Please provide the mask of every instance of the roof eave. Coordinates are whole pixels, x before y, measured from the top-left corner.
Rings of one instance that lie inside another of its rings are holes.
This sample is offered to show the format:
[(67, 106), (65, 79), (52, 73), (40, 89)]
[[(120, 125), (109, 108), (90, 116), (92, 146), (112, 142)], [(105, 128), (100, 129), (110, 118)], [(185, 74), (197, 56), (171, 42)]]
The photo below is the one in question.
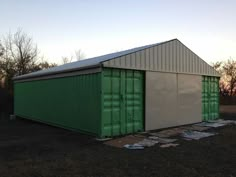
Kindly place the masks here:
[(90, 69), (102, 67), (102, 65), (100, 62), (99, 64), (87, 66), (79, 68), (70, 69), (62, 71), (57, 71), (49, 73), (45, 73), (33, 76), (23, 76), (25, 75), (13, 77), (13, 81), (17, 81), (26, 79), (41, 78), (39, 77), (49, 76), (56, 75), (64, 73), (76, 72), (77, 71)]

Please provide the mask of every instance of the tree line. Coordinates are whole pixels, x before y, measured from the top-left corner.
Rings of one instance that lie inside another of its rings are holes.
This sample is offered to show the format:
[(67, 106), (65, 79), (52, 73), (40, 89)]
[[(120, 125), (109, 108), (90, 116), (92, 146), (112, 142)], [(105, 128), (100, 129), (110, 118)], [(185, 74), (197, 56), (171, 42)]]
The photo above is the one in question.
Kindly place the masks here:
[[(40, 70), (47, 69), (58, 65), (55, 63), (50, 63), (44, 59), (39, 55), (39, 51), (37, 45), (30, 36), (25, 33), (19, 28), (15, 33), (10, 33), (0, 38), (0, 83), (3, 83), (0, 86), (4, 87), (11, 95), (13, 92), (13, 84), (12, 77), (21, 75)], [(231, 96), (236, 95), (236, 61), (232, 59), (228, 59), (230, 60), (217, 62), (212, 65), (216, 70), (220, 73), (221, 77), (219, 85), (220, 85), (220, 95), (226, 95)], [(84, 53), (80, 50), (76, 50), (74, 55), (67, 57), (62, 57), (62, 64), (68, 63), (74, 60), (80, 60), (85, 57)]]
[(43, 58), (39, 56), (39, 51), (37, 46), (38, 45), (34, 43), (32, 38), (30, 37), (20, 29), (14, 33), (10, 33), (4, 36), (0, 39), (0, 76), (1, 86), (7, 90), (8, 90), (11, 95), (13, 91), (13, 84), (12, 77), (17, 76), (44, 69), (45, 69), (56, 66), (58, 64), (52, 63), (47, 63), (49, 62), (43, 60)]
[[(33, 39), (19, 28), (15, 33), (10, 33), (0, 38), (0, 86), (7, 90), (12, 96), (13, 92), (13, 83), (12, 79), (13, 77), (45, 69), (56, 66), (58, 65), (55, 63), (50, 63), (42, 58), (40, 54), (36, 43), (34, 43)], [(84, 53), (80, 50), (75, 50), (75, 56), (67, 57), (62, 57), (62, 64), (68, 63), (73, 61), (74, 59), (79, 60), (83, 59), (85, 57)]]
[(213, 64), (213, 68), (215, 68), (221, 76), (219, 83), (219, 87), (220, 95), (225, 96), (236, 96), (236, 61), (231, 58), (226, 61), (222, 61), (214, 63)]

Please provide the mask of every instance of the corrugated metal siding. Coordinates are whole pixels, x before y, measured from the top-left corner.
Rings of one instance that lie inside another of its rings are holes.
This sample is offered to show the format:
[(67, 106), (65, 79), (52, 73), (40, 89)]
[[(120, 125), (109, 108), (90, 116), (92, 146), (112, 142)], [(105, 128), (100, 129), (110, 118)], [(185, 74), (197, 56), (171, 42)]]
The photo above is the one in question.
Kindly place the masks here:
[(111, 136), (115, 136), (125, 134), (133, 133), (139, 131), (143, 131), (143, 111), (144, 113), (143, 103), (144, 87), (143, 89), (144, 77), (144, 73), (141, 71), (127, 70), (104, 68), (102, 72), (102, 109), (101, 132), (101, 137)]
[(213, 120), (219, 118), (219, 79), (216, 77), (211, 77), (203, 76), (202, 79), (202, 117), (204, 121)]
[(14, 109), (15, 115), (26, 118), (69, 129), (87, 132), (93, 134), (100, 135), (101, 104), (101, 73), (97, 73), (95, 74), (91, 74), (69, 77), (36, 81), (17, 83), (15, 83), (14, 88), (15, 94)]
[(107, 61), (102, 64), (106, 67), (120, 68), (133, 69), (151, 71), (157, 71), (177, 73), (181, 73), (201, 75), (214, 76), (219, 76), (219, 74), (208, 64), (195, 54), (178, 40), (173, 40), (153, 47), (147, 48), (143, 50)]

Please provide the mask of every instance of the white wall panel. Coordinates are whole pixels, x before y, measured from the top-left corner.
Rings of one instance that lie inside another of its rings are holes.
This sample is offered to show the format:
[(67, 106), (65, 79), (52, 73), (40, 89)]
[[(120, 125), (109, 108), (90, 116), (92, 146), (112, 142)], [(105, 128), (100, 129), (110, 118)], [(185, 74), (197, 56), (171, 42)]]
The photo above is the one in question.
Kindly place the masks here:
[(200, 122), (202, 118), (201, 115), (201, 87), (201, 76), (183, 74), (179, 74), (159, 72), (146, 72), (146, 80), (145, 113), (146, 111), (145, 120), (145, 130), (153, 130), (157, 129), (170, 127), (193, 123)]

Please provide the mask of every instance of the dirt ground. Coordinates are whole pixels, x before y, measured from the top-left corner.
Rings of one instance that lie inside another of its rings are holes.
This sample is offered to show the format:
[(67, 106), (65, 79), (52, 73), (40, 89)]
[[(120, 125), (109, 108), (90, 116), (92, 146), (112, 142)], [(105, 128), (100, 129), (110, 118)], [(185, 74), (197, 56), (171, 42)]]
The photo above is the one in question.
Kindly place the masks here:
[[(193, 176), (210, 177), (232, 177), (236, 176), (236, 126), (228, 126), (215, 129), (220, 134), (215, 136), (196, 141), (187, 141), (181, 140), (179, 146), (170, 148), (162, 149), (157, 146), (152, 147), (142, 150), (129, 150), (116, 148), (105, 145), (101, 142), (95, 141), (94, 137), (89, 136), (29, 121), (23, 119), (9, 120), (1, 118), (0, 123), (0, 177), (68, 177), (87, 176), (91, 177), (114, 176), (124, 176), (155, 176), (188, 177)], [(231, 107), (221, 107), (222, 118), (236, 119), (236, 106)]]

